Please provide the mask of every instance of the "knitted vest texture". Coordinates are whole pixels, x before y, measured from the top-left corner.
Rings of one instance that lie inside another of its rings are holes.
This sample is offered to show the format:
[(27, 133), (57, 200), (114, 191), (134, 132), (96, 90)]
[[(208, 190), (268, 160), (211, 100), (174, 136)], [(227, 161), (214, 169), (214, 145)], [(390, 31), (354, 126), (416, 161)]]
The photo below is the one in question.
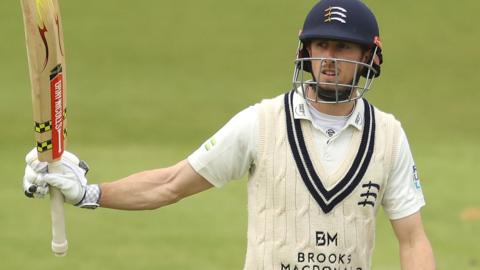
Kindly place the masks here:
[(335, 173), (327, 175), (321, 163), (320, 156), (314, 142), (313, 127), (310, 121), (293, 119), (292, 92), (262, 102), (258, 111), (259, 126), (258, 157), (250, 172), (248, 186), (248, 239), (246, 260), (244, 270), (271, 269), (282, 270), (369, 270), (375, 235), (375, 218), (378, 208), (381, 203), (391, 167), (400, 128), (399, 122), (391, 115), (381, 112), (363, 100), (358, 101), (365, 104), (364, 130), (355, 130), (344, 161)]

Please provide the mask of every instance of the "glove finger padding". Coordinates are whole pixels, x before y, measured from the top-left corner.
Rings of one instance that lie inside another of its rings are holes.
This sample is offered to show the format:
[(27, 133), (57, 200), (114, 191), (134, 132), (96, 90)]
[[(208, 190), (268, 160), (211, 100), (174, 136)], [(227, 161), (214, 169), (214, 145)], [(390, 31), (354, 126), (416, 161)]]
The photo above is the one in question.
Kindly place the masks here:
[(65, 201), (74, 205), (82, 201), (85, 194), (87, 182), (85, 175), (89, 169), (85, 162), (81, 161), (73, 154), (67, 151), (62, 155), (60, 169), (54, 173), (48, 173), (48, 163), (39, 161), (36, 149), (35, 148), (27, 154), (25, 159), (27, 164), (23, 181), (23, 188), (26, 196), (30, 197), (41, 198), (48, 194), (49, 190), (49, 185), (56, 187), (62, 192), (65, 198)]
[(34, 171), (38, 173), (43, 173), (47, 172), (48, 163), (46, 162), (42, 162), (38, 160), (37, 150), (35, 148), (29, 152), (26, 157), (26, 162), (27, 166), (31, 168)]
[(71, 204), (78, 204), (83, 199), (86, 190), (87, 180), (85, 176), (87, 170), (81, 167), (80, 166), (80, 160), (74, 155), (66, 151), (62, 157), (61, 164), (61, 173), (49, 173), (45, 175), (43, 180), (50, 185), (55, 187), (59, 189), (63, 194), (65, 198), (65, 201)]
[(43, 177), (44, 173), (38, 173), (34, 171), (31, 167), (27, 165), (25, 169), (25, 174), (23, 180), (23, 188), (26, 196), (30, 197), (41, 198), (48, 194), (48, 186)]
[(85, 169), (79, 165), (87, 164), (85, 162), (81, 162), (78, 158), (72, 159), (68, 158), (68, 157), (64, 158), (62, 157), (62, 166), (66, 171), (68, 173), (73, 173), (78, 181), (84, 186), (88, 185), (87, 184), (87, 180), (85, 176), (87, 171), (88, 171), (88, 167)]
[(83, 198), (85, 194), (86, 186), (87, 181), (83, 175), (84, 174), (78, 174), (71, 171), (66, 170), (60, 174), (58, 173), (46, 174), (44, 179), (50, 186), (58, 188), (64, 196), (66, 202), (74, 205), (79, 203)]
[(32, 195), (36, 198), (44, 198), (49, 192), (49, 187), (47, 186), (43, 186), (45, 187), (37, 187), (36, 192)]
[(66, 151), (65, 150), (62, 156), (62, 162), (64, 162), (66, 161), (72, 164), (78, 165), (80, 163), (80, 159), (75, 155), (73, 153)]

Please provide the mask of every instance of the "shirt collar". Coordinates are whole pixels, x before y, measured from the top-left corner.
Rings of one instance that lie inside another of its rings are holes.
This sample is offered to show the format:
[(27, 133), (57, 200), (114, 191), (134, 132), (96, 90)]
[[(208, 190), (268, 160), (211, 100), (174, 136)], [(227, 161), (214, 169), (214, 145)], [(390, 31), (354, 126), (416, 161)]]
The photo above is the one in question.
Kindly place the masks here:
[[(293, 98), (293, 115), (295, 119), (303, 119), (307, 120), (312, 121), (312, 117), (308, 108), (307, 102), (303, 96), (296, 91), (295, 92)], [(351, 115), (347, 121), (346, 126), (353, 126), (359, 130), (363, 129), (364, 110), (364, 106), (363, 102), (358, 102), (362, 99), (357, 99), (355, 107)]]

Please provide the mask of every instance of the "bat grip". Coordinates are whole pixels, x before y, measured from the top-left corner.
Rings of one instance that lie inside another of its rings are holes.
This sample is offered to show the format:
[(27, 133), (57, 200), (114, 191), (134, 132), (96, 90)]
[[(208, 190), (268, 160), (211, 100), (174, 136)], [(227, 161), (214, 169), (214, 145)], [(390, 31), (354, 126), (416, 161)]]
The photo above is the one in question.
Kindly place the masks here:
[[(68, 243), (66, 237), (65, 227), (64, 208), (64, 197), (62, 193), (56, 188), (50, 187), (51, 210), (52, 228), (52, 241), (51, 245), (52, 251), (55, 256), (63, 257), (67, 254), (68, 247)], [(61, 173), (61, 165), (60, 161), (56, 161), (48, 164), (48, 169), (50, 173)]]

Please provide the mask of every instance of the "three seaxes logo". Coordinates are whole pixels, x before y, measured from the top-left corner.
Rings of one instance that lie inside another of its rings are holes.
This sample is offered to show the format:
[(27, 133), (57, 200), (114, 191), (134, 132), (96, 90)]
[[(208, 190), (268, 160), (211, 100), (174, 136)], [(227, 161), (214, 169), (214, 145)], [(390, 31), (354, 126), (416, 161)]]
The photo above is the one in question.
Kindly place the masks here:
[(362, 185), (362, 189), (363, 188), (367, 190), (365, 192), (360, 194), (360, 197), (364, 199), (363, 200), (358, 202), (358, 205), (365, 207), (368, 205), (374, 207), (378, 194), (380, 190), (380, 185), (372, 182), (373, 181), (369, 181), (368, 183)]
[(325, 11), (324, 18), (325, 16), (325, 18), (324, 22), (327, 23), (334, 22), (332, 21), (337, 21), (345, 24), (346, 22), (347, 14), (346, 16), (347, 10), (341, 7), (337, 6), (331, 6), (323, 11)]

